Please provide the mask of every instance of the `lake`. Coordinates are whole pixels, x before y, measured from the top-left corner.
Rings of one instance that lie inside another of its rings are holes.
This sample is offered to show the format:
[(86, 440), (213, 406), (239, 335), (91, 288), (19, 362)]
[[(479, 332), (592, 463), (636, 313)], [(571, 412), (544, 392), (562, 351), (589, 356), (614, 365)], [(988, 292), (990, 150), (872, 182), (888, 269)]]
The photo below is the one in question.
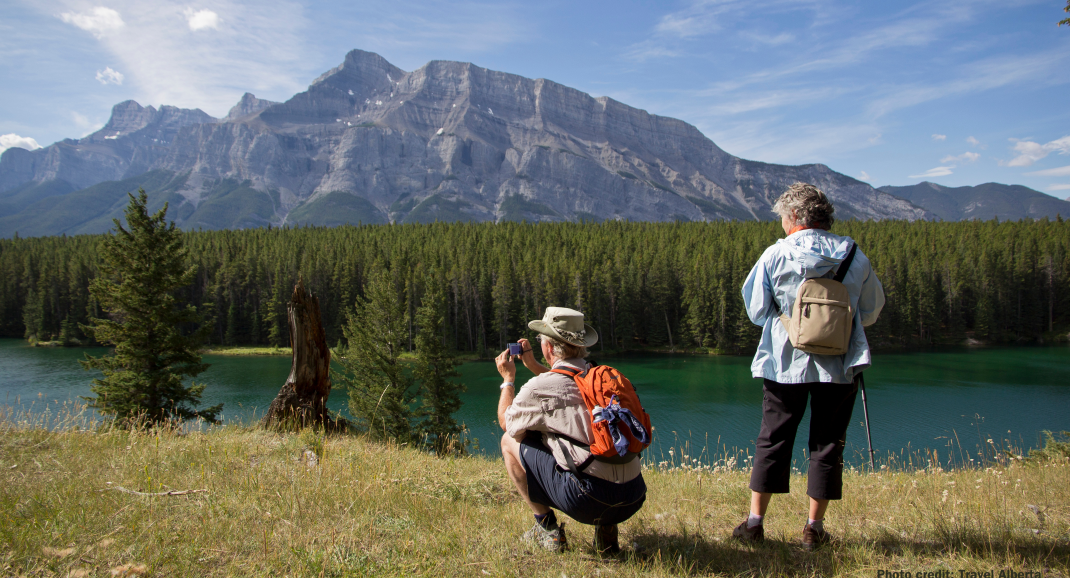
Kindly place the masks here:
[[(982, 449), (991, 458), (994, 449), (1008, 447), (1026, 449), (1042, 445), (1042, 430), (1070, 430), (1070, 346), (1036, 347), (968, 348), (902, 353), (877, 353), (875, 366), (865, 373), (873, 440), (879, 460), (916, 460), (928, 450), (935, 449), (941, 462), (969, 463)], [(655, 426), (655, 445), (646, 453), (657, 461), (677, 462), (683, 450), (708, 462), (741, 451), (740, 462), (752, 447), (760, 426), (762, 383), (749, 377), (750, 357), (659, 354), (637, 354), (600, 359), (617, 368), (634, 383)], [(77, 359), (106, 352), (101, 349), (33, 348), (20, 339), (0, 339), (0, 404), (15, 405), (35, 411), (89, 394), (93, 372), (82, 371)], [(207, 405), (223, 402), (225, 422), (248, 422), (261, 415), (289, 374), (290, 357), (236, 357), (205, 355), (204, 361), (212, 365), (197, 381), (208, 384), (202, 401)], [(482, 453), (496, 455), (500, 431), (494, 423), (500, 380), (492, 361), (467, 363), (459, 368), (468, 390), (463, 396), (464, 405), (456, 417), (468, 426)], [(848, 437), (847, 461), (859, 466), (867, 459), (863, 412), (859, 395)], [(800, 428), (794, 451), (800, 463), (805, 456), (808, 416)], [(333, 410), (345, 410), (345, 391), (334, 391), (329, 404)], [(531, 375), (520, 366), (518, 382), (523, 384)]]

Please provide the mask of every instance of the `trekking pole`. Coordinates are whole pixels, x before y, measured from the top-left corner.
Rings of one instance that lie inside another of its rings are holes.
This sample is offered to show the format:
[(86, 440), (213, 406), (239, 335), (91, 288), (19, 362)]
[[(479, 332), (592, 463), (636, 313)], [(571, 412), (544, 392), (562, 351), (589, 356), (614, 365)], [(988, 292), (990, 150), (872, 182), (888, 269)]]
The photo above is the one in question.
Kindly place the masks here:
[(874, 452), (872, 441), (868, 411), (868, 407), (865, 389), (863, 373), (859, 373), (857, 377), (861, 393), (865, 422), (871, 467), (871, 471), (876, 471), (875, 465)]

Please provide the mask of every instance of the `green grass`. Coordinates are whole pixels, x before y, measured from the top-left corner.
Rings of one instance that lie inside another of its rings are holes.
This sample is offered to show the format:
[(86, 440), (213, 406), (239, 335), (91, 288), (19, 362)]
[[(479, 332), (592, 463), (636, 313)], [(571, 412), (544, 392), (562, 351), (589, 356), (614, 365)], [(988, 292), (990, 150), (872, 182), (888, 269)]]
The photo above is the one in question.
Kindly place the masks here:
[[(4, 576), (107, 576), (121, 564), (142, 565), (153, 576), (599, 576), (784, 575), (876, 577), (876, 570), (957, 571), (1046, 570), (1046, 576), (1066, 576), (1070, 570), (1070, 464), (1064, 459), (994, 463), (983, 469), (945, 471), (937, 467), (913, 472), (846, 473), (846, 499), (831, 506), (825, 523), (837, 539), (830, 547), (808, 554), (798, 544), (805, 513), (804, 480), (794, 475), (792, 494), (775, 498), (766, 522), (767, 544), (755, 547), (733, 543), (727, 536), (748, 510), (747, 472), (724, 458), (685, 455), (686, 447), (645, 471), (649, 498), (640, 513), (620, 527), (625, 556), (600, 560), (589, 547), (592, 527), (566, 523), (572, 550), (560, 556), (533, 550), (518, 539), (533, 521), (505, 476), (500, 460), (481, 457), (437, 458), (417, 450), (353, 436), (324, 436), (311, 431), (288, 435), (230, 427), (201, 432), (84, 430), (85, 415), (71, 415), (55, 429), (44, 429), (41, 422), (10, 415), (0, 423), (0, 567)], [(132, 491), (206, 490), (185, 495), (150, 497), (123, 492)]]
[(292, 356), (292, 350), (288, 347), (279, 348), (267, 346), (219, 346), (203, 349), (201, 353), (214, 355), (237, 356)]

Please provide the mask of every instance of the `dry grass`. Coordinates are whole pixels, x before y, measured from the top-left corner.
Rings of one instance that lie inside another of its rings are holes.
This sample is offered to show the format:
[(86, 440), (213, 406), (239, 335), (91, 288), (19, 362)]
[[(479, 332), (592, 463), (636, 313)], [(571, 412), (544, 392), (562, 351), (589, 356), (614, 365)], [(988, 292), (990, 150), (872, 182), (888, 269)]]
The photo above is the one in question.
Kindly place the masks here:
[[(506, 479), (499, 461), (479, 457), (439, 459), (412, 449), (343, 436), (323, 438), (314, 433), (280, 435), (252, 429), (224, 428), (202, 432), (84, 431), (74, 419), (51, 431), (24, 420), (0, 420), (0, 576), (497, 576), (840, 575), (877, 577), (877, 571), (958, 571), (1044, 570), (1047, 576), (1067, 576), (1070, 563), (1070, 462), (1019, 463), (979, 470), (929, 470), (846, 475), (846, 499), (831, 508), (825, 524), (839, 538), (831, 547), (808, 554), (797, 545), (805, 515), (804, 481), (793, 480), (793, 494), (775, 498), (767, 523), (767, 544), (755, 548), (729, 541), (730, 529), (746, 515), (747, 473), (715, 459), (648, 470), (649, 499), (640, 514), (621, 527), (622, 544), (635, 544), (642, 550), (617, 559), (598, 559), (588, 545), (592, 528), (573, 523), (566, 526), (573, 549), (562, 556), (529, 549), (517, 539), (533, 522)], [(175, 496), (143, 496), (114, 489), (118, 487), (143, 493), (204, 489), (208, 491)]]

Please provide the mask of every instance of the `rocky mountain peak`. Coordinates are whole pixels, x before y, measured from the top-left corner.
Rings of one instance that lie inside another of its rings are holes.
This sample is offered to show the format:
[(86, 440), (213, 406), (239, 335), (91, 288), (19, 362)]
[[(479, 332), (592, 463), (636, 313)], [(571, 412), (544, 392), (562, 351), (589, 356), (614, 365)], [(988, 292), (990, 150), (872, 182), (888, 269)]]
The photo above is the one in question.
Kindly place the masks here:
[(217, 119), (198, 109), (184, 109), (164, 104), (158, 111), (154, 106), (143, 107), (133, 99), (114, 105), (111, 117), (105, 126), (86, 138), (91, 142), (119, 139), (150, 127), (158, 131), (162, 130), (172, 132), (183, 126), (194, 124), (217, 122)]
[(113, 107), (110, 119), (100, 131), (108, 136), (114, 136), (118, 134), (128, 134), (143, 128), (155, 120), (158, 111), (152, 106), (143, 107), (134, 100), (128, 100), (117, 104)]
[(235, 106), (231, 108), (227, 115), (223, 118), (223, 122), (231, 122), (244, 117), (252, 115), (278, 103), (276, 102), (258, 98), (251, 93), (246, 92)]
[[(61, 179), (77, 190), (100, 183), (138, 178), (157, 179), (145, 185), (171, 194), (180, 226), (194, 228), (250, 227), (289, 223), (327, 224), (475, 220), (573, 221), (578, 220), (680, 220), (769, 219), (771, 202), (794, 181), (812, 182), (831, 196), (843, 218), (930, 218), (931, 213), (821, 165), (785, 166), (743, 160), (724, 152), (692, 125), (543, 79), (531, 79), (466, 63), (436, 60), (408, 73), (373, 53), (355, 49), (336, 67), (315, 80), (308, 89), (277, 105), (247, 93), (221, 123), (199, 110), (143, 107), (131, 100), (117, 105), (107, 127), (87, 140), (60, 143), (23, 155), (5, 155), (0, 161), (0, 191)], [(62, 230), (89, 232), (98, 225), (78, 224)]]

